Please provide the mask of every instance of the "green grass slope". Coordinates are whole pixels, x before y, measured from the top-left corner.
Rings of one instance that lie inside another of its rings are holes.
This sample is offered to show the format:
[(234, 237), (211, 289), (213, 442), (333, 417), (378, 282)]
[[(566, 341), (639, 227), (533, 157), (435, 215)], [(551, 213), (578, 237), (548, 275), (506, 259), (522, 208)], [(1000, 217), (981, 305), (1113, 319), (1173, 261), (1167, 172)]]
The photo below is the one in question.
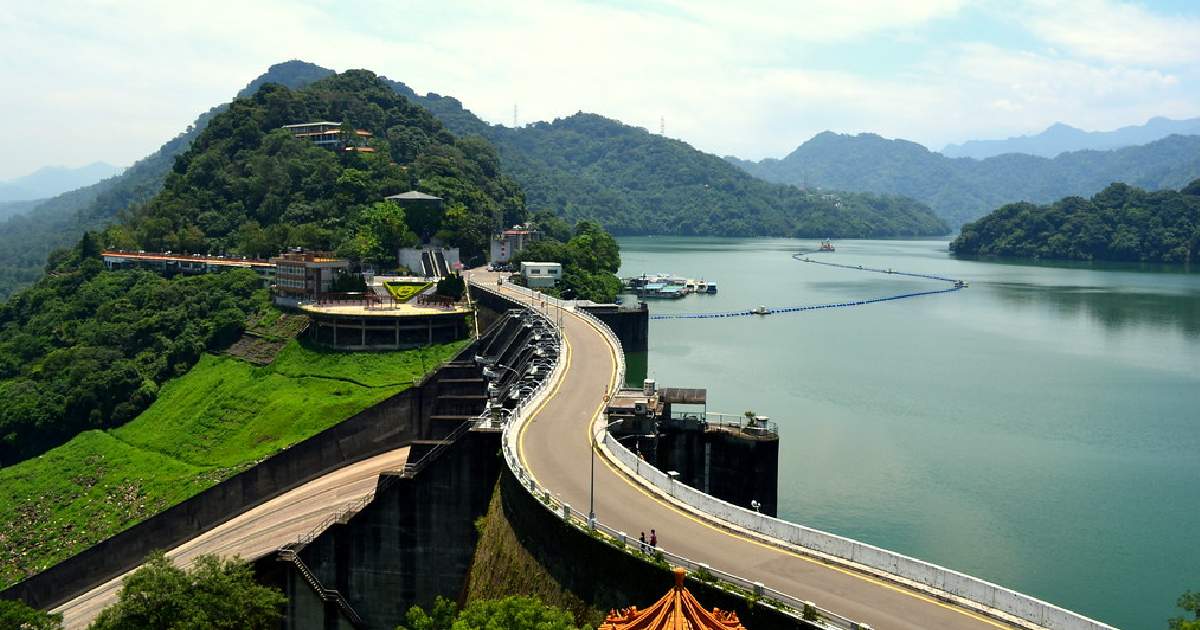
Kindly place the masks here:
[(466, 341), (401, 352), (345, 353), (322, 351), (291, 341), (271, 365), (258, 367), (233, 358), (206, 355), (186, 374), (165, 384), (154, 404), (129, 423), (109, 431), (88, 431), (39, 457), (0, 470), (0, 587), (11, 585), (204, 490), (287, 447), (305, 439), (406, 388), (463, 349)]

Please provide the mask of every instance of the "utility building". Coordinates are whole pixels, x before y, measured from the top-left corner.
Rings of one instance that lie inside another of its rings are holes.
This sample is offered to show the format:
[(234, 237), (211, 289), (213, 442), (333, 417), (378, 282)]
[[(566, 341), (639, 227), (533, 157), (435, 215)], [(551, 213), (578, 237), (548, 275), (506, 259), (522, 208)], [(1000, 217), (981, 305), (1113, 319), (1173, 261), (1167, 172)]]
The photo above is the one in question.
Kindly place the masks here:
[(562, 271), (561, 264), (556, 262), (521, 262), (520, 267), (520, 272), (529, 288), (545, 288), (555, 286), (561, 277)]

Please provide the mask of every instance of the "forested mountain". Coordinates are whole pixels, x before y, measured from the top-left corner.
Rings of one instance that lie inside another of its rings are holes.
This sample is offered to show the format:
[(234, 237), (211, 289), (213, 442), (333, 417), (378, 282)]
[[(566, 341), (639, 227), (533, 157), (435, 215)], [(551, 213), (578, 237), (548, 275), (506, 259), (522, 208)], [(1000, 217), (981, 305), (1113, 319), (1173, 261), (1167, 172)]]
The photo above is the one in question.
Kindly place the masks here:
[(806, 187), (861, 191), (908, 196), (927, 204), (951, 225), (959, 226), (1003, 204), (1020, 201), (1046, 202), (1072, 195), (1091, 195), (1117, 180), (1148, 189), (1179, 188), (1200, 175), (1200, 136), (1172, 136), (1149, 144), (1110, 151), (1084, 151), (1065, 153), (1053, 159), (1021, 154), (1007, 154), (982, 160), (948, 158), (910, 141), (885, 139), (875, 134), (843, 135), (823, 131), (782, 159), (767, 159), (757, 162), (727, 158), (753, 175), (771, 181)]
[[(569, 220), (596, 219), (616, 233), (832, 236), (836, 237), (944, 234), (948, 228), (925, 208), (909, 199), (832, 192), (810, 193), (756, 181), (718, 159), (678, 141), (666, 139), (599, 116), (582, 114), (515, 130), (482, 122), (455, 99), (434, 94), (418, 95), (402, 83), (388, 82), (389, 87), (432, 112), (451, 131), (460, 135), (479, 134), (499, 148), (502, 167), (524, 187), (532, 208), (553, 210)], [(116, 177), (42, 202), (23, 216), (14, 216), (0, 224), (0, 300), (40, 277), (49, 251), (73, 244), (85, 230), (103, 228), (123, 209), (146, 201), (159, 191), (177, 156), (184, 152), (213, 116), (227, 107), (223, 104), (200, 116), (190, 128)], [(296, 88), (330, 75), (334, 71), (300, 60), (276, 64), (238, 93), (247, 97), (268, 82)], [(227, 247), (231, 241), (225, 237), (210, 244)]]
[(986, 256), (1076, 260), (1178, 262), (1191, 263), (1200, 255), (1200, 178), (1178, 191), (1167, 190), (1150, 192), (1124, 184), (1112, 184), (1090, 198), (1068, 197), (1048, 205), (1017, 203), (1005, 205), (977, 221), (964, 226), (961, 234), (951, 245), (952, 251), (961, 256)]
[(1089, 132), (1061, 123), (1056, 123), (1038, 134), (995, 140), (972, 140), (959, 144), (948, 144), (940, 153), (952, 158), (963, 157), (982, 159), (1007, 153), (1023, 153), (1051, 158), (1065, 152), (1085, 150), (1108, 150), (1149, 143), (1174, 134), (1183, 135), (1200, 135), (1200, 118), (1176, 120), (1156, 116), (1143, 125), (1126, 126), (1114, 130)]
[[(85, 230), (99, 228), (111, 222), (118, 212), (134, 203), (143, 202), (158, 192), (177, 155), (186, 150), (215, 114), (225, 109), (226, 105), (220, 105), (202, 115), (184, 132), (164, 144), (160, 149), (126, 169), (122, 174), (44, 201), (22, 215), (11, 217), (0, 224), (0, 301), (4, 300), (17, 288), (30, 284), (42, 275), (47, 256), (52, 250), (73, 245)], [(251, 94), (268, 81), (296, 88), (328, 75), (333, 72), (298, 60), (274, 65), (240, 91), (239, 97)]]
[(119, 174), (124, 169), (101, 162), (96, 162), (91, 164), (76, 168), (57, 166), (43, 167), (28, 175), (0, 183), (0, 201), (14, 201), (44, 199), (85, 186), (93, 184), (103, 179)]
[[(107, 246), (198, 252), (226, 252), (265, 257), (290, 246), (339, 251), (354, 260), (394, 261), (396, 248), (413, 239), (412, 231), (436, 234), (479, 262), (493, 229), (524, 220), (524, 200), (519, 185), (501, 174), (495, 150), (481, 137), (456, 138), (427, 111), (391, 89), (368, 70), (353, 70), (319, 80), (296, 91), (270, 83), (248, 98), (234, 100), (227, 110), (215, 116), (186, 153), (178, 157), (160, 195), (131, 211), (129, 220), (105, 229), (102, 239)], [(341, 120), (352, 127), (370, 132), (369, 152), (332, 151), (291, 135), (283, 125), (316, 120)], [(384, 197), (416, 188), (444, 199), (444, 216), (406, 215), (395, 205), (381, 203)]]
[(425, 106), (457, 134), (481, 134), (498, 147), (505, 172), (522, 184), (531, 210), (550, 210), (569, 220), (594, 219), (616, 234), (660, 234), (749, 236), (862, 237), (934, 235), (947, 233), (948, 228), (922, 205), (906, 198), (825, 191), (819, 193), (766, 183), (746, 175), (715, 156), (698, 151), (683, 141), (670, 139), (594, 114), (579, 113), (550, 123), (540, 122), (516, 129), (484, 123), (454, 98), (432, 94), (420, 96), (403, 84), (393, 83), (394, 88)]
[(34, 200), (20, 201), (0, 201), (0, 219), (1, 219), (25, 213), (42, 203), (45, 200), (39, 199)]
[[(138, 203), (97, 234), (86, 233), (74, 248), (51, 255), (46, 276), (0, 307), (0, 466), (35, 455), (83, 430), (120, 425), (150, 405), (163, 381), (186, 372), (205, 351), (222, 348), (237, 336), (247, 315), (260, 306), (253, 294), (259, 280), (249, 272), (165, 279), (149, 272), (108, 272), (98, 258), (102, 246), (267, 255), (295, 245), (339, 250), (357, 259), (394, 258), (396, 244), (410, 239), (417, 223), (479, 258), (493, 229), (527, 218), (519, 185), (500, 174), (496, 151), (480, 137), (455, 138), (427, 111), (395, 92), (370, 72), (358, 70), (324, 78), (296, 91), (273, 83), (211, 115), (205, 127), (175, 161), (160, 192), (145, 203)], [(292, 136), (282, 125), (310, 120), (336, 120), (373, 133), (369, 152), (329, 150)], [(446, 199), (444, 214), (407, 214), (382, 197), (418, 187)]]

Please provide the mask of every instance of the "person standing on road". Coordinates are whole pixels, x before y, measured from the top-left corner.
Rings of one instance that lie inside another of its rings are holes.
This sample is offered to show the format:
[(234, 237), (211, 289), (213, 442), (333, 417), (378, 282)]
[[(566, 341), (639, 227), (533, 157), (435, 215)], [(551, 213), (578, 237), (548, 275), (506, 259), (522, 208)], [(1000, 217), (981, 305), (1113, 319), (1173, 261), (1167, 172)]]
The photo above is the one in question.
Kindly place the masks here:
[(649, 544), (652, 548), (657, 548), (657, 538), (655, 530), (651, 528), (650, 532), (651, 532)]
[(645, 535), (645, 532), (641, 532), (639, 538), (640, 543), (639, 550), (643, 553), (647, 553), (648, 551), (647, 543)]

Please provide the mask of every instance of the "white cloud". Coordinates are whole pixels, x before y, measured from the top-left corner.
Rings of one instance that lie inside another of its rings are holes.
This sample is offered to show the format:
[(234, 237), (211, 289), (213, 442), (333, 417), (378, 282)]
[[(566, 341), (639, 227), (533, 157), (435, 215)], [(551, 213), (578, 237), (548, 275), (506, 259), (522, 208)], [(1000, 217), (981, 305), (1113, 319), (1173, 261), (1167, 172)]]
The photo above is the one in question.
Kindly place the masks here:
[[(363, 66), (424, 91), (453, 95), (489, 122), (510, 123), (513, 103), (519, 103), (522, 121), (560, 117), (584, 109), (655, 130), (664, 115), (668, 136), (685, 139), (703, 150), (752, 157), (782, 155), (819, 130), (871, 131), (940, 146), (943, 142), (1033, 130), (1057, 120), (1103, 128), (1138, 122), (1152, 115), (1198, 115), (1195, 70), (1117, 63), (1081, 53), (1085, 45), (1053, 29), (1054, 19), (1030, 27), (1065, 54), (947, 41), (922, 31), (927, 25), (970, 18), (957, 0), (793, 3), (774, 0), (747, 9), (714, 0), (666, 0), (649, 8), (544, 0), (490, 6), (459, 0), (436, 5), (367, 0), (352, 4), (217, 0), (209, 3), (99, 3), (69, 6), (25, 3), (0, 14), (0, 82), (18, 88), (0, 91), (0, 114), (19, 128), (36, 129), (36, 140), (19, 151), (0, 152), (0, 178), (14, 177), (49, 163), (81, 164), (99, 159), (126, 164), (151, 152), (206, 109), (226, 99), (272, 63), (296, 57), (338, 69)], [(875, 40), (919, 51), (923, 60), (889, 77), (840, 62), (837, 46), (851, 46)], [(1046, 17), (1065, 10), (1056, 6), (1037, 9)], [(812, 51), (819, 51), (822, 67), (811, 66)]]
[(1034, 3), (1026, 19), (1033, 32), (1054, 45), (1081, 56), (1119, 64), (1142, 65), (1174, 65), (1200, 62), (1200, 20), (1193, 16), (1158, 15), (1136, 4), (1103, 0), (1045, 0)]

